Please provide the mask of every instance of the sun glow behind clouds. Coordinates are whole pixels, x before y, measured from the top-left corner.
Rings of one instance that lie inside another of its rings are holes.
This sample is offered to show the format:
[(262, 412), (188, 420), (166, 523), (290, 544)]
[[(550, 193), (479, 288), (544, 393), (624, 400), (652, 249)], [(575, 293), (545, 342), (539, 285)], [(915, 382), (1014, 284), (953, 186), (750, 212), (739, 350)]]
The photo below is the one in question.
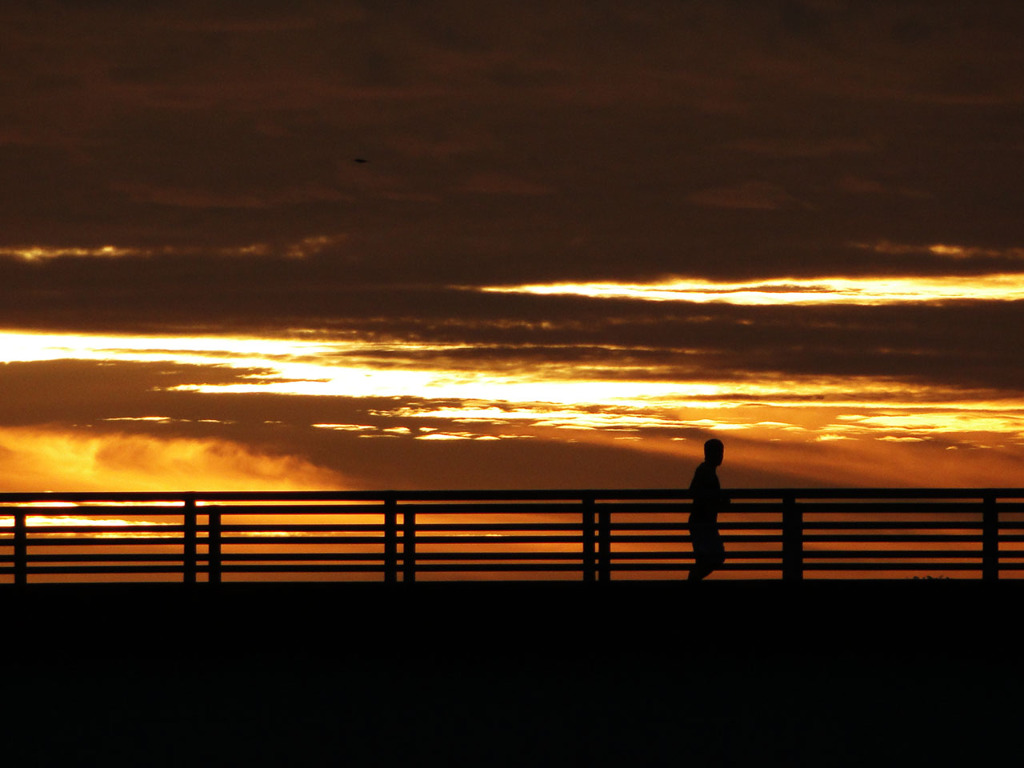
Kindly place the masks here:
[(565, 295), (604, 299), (630, 299), (659, 302), (721, 303), (749, 306), (844, 304), (869, 306), (914, 303), (939, 303), (951, 301), (1024, 301), (1024, 274), (1001, 273), (975, 276), (895, 277), (864, 277), (777, 278), (739, 282), (719, 282), (691, 279), (674, 279), (645, 283), (589, 282), (577, 283), (528, 284), (515, 286), (488, 286), (477, 289), (484, 292), (544, 295)]
[(324, 353), (334, 349), (321, 342), (296, 339), (213, 336), (155, 336), (0, 332), (0, 362), (38, 362), (68, 359), (81, 360), (141, 362), (170, 361), (179, 364), (209, 364), (213, 362), (234, 367), (259, 367), (267, 361), (282, 358), (297, 358)]
[[(1016, 453), (1024, 443), (1024, 400), (1013, 393), (935, 385), (879, 376), (836, 376), (759, 373), (756, 377), (715, 377), (696, 362), (699, 353), (677, 356), (669, 349), (662, 364), (649, 367), (618, 365), (622, 349), (594, 347), (590, 359), (601, 364), (579, 366), (561, 361), (554, 346), (544, 362), (507, 346), (499, 359), (482, 347), (480, 357), (449, 354), (472, 345), (322, 336), (311, 332), (255, 339), (223, 336), (136, 336), (0, 333), (0, 362), (25, 363), (70, 360), (102, 362), (116, 376), (116, 366), (159, 363), (180, 368), (172, 386), (155, 379), (154, 392), (187, 392), (198, 397), (232, 394), (345, 398), (345, 420), (327, 422), (322, 405), (302, 404), (294, 426), (320, 433), (335, 432), (339, 441), (378, 437), (429, 444), (534, 439), (605, 444), (630, 438), (630, 450), (681, 452), (692, 446), (672, 441), (701, 439), (710, 431), (730, 431), (740, 440), (763, 445), (803, 445), (808, 452), (887, 441), (948, 447), (1006, 447)], [(61, 465), (60, 488), (140, 489), (192, 486), (199, 481), (206, 487), (337, 487), (343, 480), (294, 456), (266, 456), (229, 441), (163, 439), (159, 434), (95, 438), (78, 433), (0, 430), (0, 449), (7, 441), (11, 456), (27, 457), (21, 464), (0, 466), (0, 478), (32, 488), (55, 488), (52, 477), (31, 474)], [(104, 404), (114, 411), (93, 416), (92, 423), (131, 422), (135, 430), (198, 422), (153, 412), (118, 414), (116, 402)]]
[[(499, 369), (452, 365), (443, 354), (466, 345), (371, 340), (314, 338), (308, 334), (293, 338), (240, 338), (225, 336), (129, 336), (0, 332), (0, 363), (82, 360), (115, 363), (153, 363), (235, 369), (236, 377), (225, 381), (179, 385), (171, 389), (206, 394), (262, 394), (337, 397), (415, 397), (435, 402), (462, 402), (462, 406), (431, 406), (425, 410), (435, 418), (453, 420), (542, 421), (545, 425), (617, 428), (692, 424), (690, 417), (679, 421), (664, 415), (680, 409), (723, 412), (740, 406), (801, 407), (814, 403), (864, 413), (880, 406), (905, 409), (925, 406), (960, 412), (959, 422), (978, 420), (977, 409), (1016, 411), (1017, 400), (992, 403), (993, 394), (938, 388), (880, 377), (760, 375), (756, 378), (694, 379), (693, 372), (656, 370), (657, 378), (647, 378), (654, 368), (627, 369), (615, 366), (616, 351), (608, 350), (609, 359), (601, 366), (583, 367), (556, 362), (504, 365)], [(151, 415), (114, 418), (166, 421), (167, 417)], [(618, 377), (605, 378), (601, 371), (615, 369)], [(338, 430), (353, 429), (353, 425), (329, 425)], [(354, 425), (364, 432), (370, 425)]]
[[(9, 332), (0, 334), (0, 362), (40, 362), (66, 359), (123, 362), (165, 362), (180, 365), (201, 365), (238, 369), (239, 379), (229, 383), (180, 385), (174, 389), (201, 393), (368, 397), (395, 397), (416, 395), (438, 399), (563, 403), (567, 404), (665, 406), (685, 400), (705, 400), (742, 394), (747, 397), (769, 396), (779, 390), (780, 382), (727, 382), (644, 380), (639, 374), (633, 379), (584, 378), (586, 371), (559, 363), (533, 364), (505, 374), (443, 364), (431, 354), (460, 349), (466, 345), (403, 344), (349, 339), (329, 340), (266, 338), (77, 335)], [(386, 365), (380, 354), (401, 351), (405, 357), (389, 356)]]
[(0, 427), (0, 491), (84, 491), (193, 489), (197, 490), (314, 489), (339, 487), (345, 481), (340, 475), (294, 456), (269, 454), (232, 441), (207, 438), (160, 438), (150, 435), (132, 435), (86, 432), (60, 428)]

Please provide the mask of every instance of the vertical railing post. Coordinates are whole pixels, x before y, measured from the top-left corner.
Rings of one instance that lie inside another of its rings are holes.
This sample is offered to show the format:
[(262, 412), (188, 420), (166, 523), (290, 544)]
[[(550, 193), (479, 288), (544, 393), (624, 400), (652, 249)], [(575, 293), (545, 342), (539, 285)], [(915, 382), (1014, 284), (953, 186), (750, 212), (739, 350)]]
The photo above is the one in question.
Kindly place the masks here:
[(397, 582), (398, 562), (397, 554), (398, 546), (396, 499), (392, 496), (387, 496), (384, 500), (384, 579), (385, 583), (393, 583)]
[(784, 581), (799, 581), (803, 579), (803, 528), (802, 511), (796, 503), (795, 497), (791, 494), (783, 496), (782, 527), (782, 577)]
[(600, 506), (598, 514), (598, 577), (601, 582), (611, 581), (611, 516), (610, 505), (606, 504)]
[(207, 537), (208, 547), (208, 580), (210, 584), (220, 584), (222, 579), (221, 540), (221, 514), (219, 510), (210, 509), (208, 513)]
[(195, 496), (189, 495), (184, 499), (183, 520), (183, 582), (187, 584), (195, 584), (197, 580), (197, 518)]
[(594, 498), (590, 495), (582, 497), (582, 574), (584, 582), (595, 582), (597, 575), (596, 552), (596, 525)]
[(983, 504), (982, 535), (982, 580), (987, 581), (997, 581), (999, 577), (999, 531), (998, 510), (995, 495), (986, 493)]
[(13, 534), (14, 584), (19, 585), (27, 585), (27, 512), (15, 510), (13, 514)]
[(403, 508), (403, 533), (402, 537), (403, 549), (403, 583), (415, 583), (416, 573), (416, 516), (414, 511), (408, 508)]

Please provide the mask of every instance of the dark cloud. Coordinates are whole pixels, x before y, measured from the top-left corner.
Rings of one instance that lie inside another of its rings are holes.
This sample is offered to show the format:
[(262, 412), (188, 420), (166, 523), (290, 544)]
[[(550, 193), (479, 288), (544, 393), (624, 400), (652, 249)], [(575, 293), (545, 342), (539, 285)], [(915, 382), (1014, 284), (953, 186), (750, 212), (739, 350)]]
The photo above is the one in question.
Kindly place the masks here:
[[(465, 344), (421, 361), (486, 372), (560, 364), (604, 379), (753, 380), (795, 376), (872, 377), (1019, 393), (1019, 306), (974, 304), (938, 307), (752, 308), (482, 294), (460, 287), (574, 280), (652, 280), (668, 275), (721, 279), (840, 275), (957, 275), (1020, 271), (1024, 193), (1024, 6), (1014, 2), (732, 2), (570, 2), (514, 4), (374, 2), (110, 2), (5, 4), (0, 24), (0, 328), (118, 332), (288, 333), (311, 329), (324, 336)], [(60, 423), (114, 429), (104, 418), (168, 416), (168, 423), (115, 422), (117, 429), (181, 431), (263, 445), (282, 442), (329, 464), (339, 433), (308, 430), (315, 421), (395, 426), (365, 401), (208, 395), (166, 391), (166, 383), (226, 382), (242, 372), (129, 365), (114, 368), (68, 363), (11, 364), (3, 370), (2, 424)], [(379, 479), (390, 450), (435, 472), (472, 454), (473, 442), (445, 447), (346, 435), (344, 453), (356, 476)], [(553, 480), (573, 451), (553, 438), (542, 450), (514, 442), (494, 447), (480, 484), (499, 484), (500, 467), (518, 462)], [(623, 450), (610, 443), (588, 446), (595, 467), (607, 468)], [(375, 365), (411, 364), (400, 351), (375, 356)], [(649, 481), (640, 453), (627, 465)], [(199, 421), (211, 412), (233, 427)]]
[[(555, 252), (567, 268), (585, 271), (591, 261), (661, 261), (664, 251), (701, 252), (730, 218), (705, 224), (684, 203), (714, 190), (745, 189), (729, 208), (777, 209), (789, 197), (815, 206), (781, 226), (825, 247), (836, 228), (851, 237), (899, 237), (964, 218), (988, 220), (989, 236), (1011, 246), (1009, 216), (1020, 196), (1019, 176), (1001, 158), (1021, 151), (1020, 10), (1012, 3), (811, 4), (785, 2), (618, 5), (557, 3), (499, 11), (454, 3), (422, 9), (415, 5), (310, 3), (221, 6), (117, 3), (5, 9), (1, 167), (18, 197), (4, 208), (4, 232), (11, 243), (35, 242), (247, 241), (320, 234), (327, 222), (362, 239), (368, 254), (401, 253), (406, 263), (483, 257), (507, 247), (521, 263), (546, 264)], [(906, 224), (891, 232), (875, 206), (849, 200), (841, 184), (853, 171), (881, 189), (918, 189), (928, 202), (890, 198), (885, 205)], [(747, 238), (718, 249), (717, 259), (742, 261), (758, 241), (779, 236), (771, 224), (745, 223)], [(494, 199), (496, 192), (547, 192), (543, 200)], [(366, 167), (352, 167), (353, 156), (373, 158)]]
[(735, 185), (704, 190), (690, 195), (687, 199), (699, 205), (721, 208), (747, 210), (773, 210), (797, 204), (797, 201), (782, 188), (777, 185), (765, 182), (749, 181)]

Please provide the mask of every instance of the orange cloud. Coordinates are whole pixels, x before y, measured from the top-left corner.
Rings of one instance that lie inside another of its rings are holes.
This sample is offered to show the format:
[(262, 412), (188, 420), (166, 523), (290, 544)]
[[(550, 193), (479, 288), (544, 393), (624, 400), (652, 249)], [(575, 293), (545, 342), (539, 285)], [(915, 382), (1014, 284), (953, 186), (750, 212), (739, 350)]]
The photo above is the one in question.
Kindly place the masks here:
[(0, 428), (0, 492), (84, 491), (217, 490), (277, 490), (336, 489), (345, 487), (344, 479), (337, 473), (294, 456), (263, 453), (231, 441), (211, 439), (160, 438), (112, 433), (92, 433), (40, 428)]
[(853, 305), (933, 304), (953, 301), (1019, 301), (1024, 299), (1024, 275), (1015, 272), (985, 274), (966, 277), (961, 275), (840, 277), (830, 276), (807, 278), (784, 277), (734, 282), (717, 282), (700, 279), (672, 278), (646, 283), (625, 283), (605, 282), (530, 284), (511, 286), (487, 286), (471, 289), (489, 293), (528, 294), (546, 296), (577, 296), (596, 299), (625, 299), (656, 302), (718, 303), (747, 306)]

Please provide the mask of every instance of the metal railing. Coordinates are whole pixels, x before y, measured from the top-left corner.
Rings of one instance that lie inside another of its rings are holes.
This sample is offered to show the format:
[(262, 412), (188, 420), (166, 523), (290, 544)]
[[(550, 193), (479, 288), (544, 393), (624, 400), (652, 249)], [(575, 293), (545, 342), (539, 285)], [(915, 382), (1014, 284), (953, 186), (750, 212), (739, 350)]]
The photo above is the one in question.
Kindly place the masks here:
[[(0, 493), (0, 566), (0, 579), (9, 583), (160, 580), (215, 584), (223, 581), (352, 580), (410, 583), (419, 580), (519, 579), (597, 581), (684, 578), (693, 558), (686, 523), (692, 495), (685, 490), (553, 490), (527, 491), (250, 492), (171, 493)], [(1024, 489), (728, 489), (731, 504), (718, 515), (728, 559), (712, 578), (801, 580), (811, 578), (1012, 578), (1024, 570)]]

